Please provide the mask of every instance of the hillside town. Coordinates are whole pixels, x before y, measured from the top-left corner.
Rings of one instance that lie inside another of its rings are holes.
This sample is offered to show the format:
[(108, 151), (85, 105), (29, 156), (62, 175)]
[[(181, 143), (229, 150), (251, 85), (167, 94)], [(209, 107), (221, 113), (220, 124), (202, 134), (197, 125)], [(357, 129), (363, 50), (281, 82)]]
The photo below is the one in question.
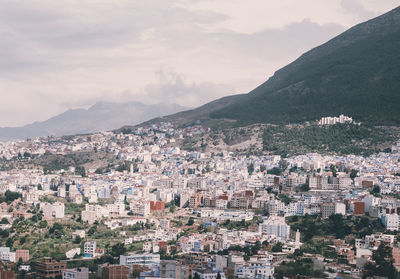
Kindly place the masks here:
[[(310, 278), (358, 278), (371, 274), (378, 260), (375, 254), (388, 252), (393, 261), (387, 268), (400, 269), (400, 246), (398, 233), (400, 225), (400, 143), (391, 147), (391, 152), (379, 153), (367, 157), (308, 154), (286, 158), (276, 155), (259, 156), (222, 151), (218, 153), (183, 150), (179, 144), (187, 138), (207, 131), (199, 125), (177, 130), (169, 123), (159, 123), (134, 130), (59, 138), (41, 138), (0, 143), (0, 154), (3, 164), (0, 174), (0, 231), (1, 237), (0, 260), (0, 278), (155, 278), (208, 279), (241, 278), (249, 279), (294, 278), (300, 274)], [(90, 168), (90, 163), (65, 167), (59, 160), (51, 161), (44, 167), (35, 163), (37, 159), (52, 155), (68, 158), (72, 155), (101, 152), (112, 155), (115, 159), (106, 167)]]

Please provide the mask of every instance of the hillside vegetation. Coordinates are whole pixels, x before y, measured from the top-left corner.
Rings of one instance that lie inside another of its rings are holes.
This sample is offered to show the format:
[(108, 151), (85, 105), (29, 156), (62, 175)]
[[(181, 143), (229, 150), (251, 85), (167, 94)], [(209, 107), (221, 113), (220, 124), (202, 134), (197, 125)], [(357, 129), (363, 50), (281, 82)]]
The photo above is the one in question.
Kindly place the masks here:
[(323, 116), (335, 116), (342, 113), (351, 116), (357, 121), (373, 125), (400, 125), (400, 7), (389, 13), (354, 27), (323, 45), (308, 52), (292, 63), (278, 71), (269, 80), (235, 102), (211, 113), (212, 118), (237, 120), (240, 125), (255, 123), (273, 123), (278, 124), (299, 123), (318, 119)]
[(298, 125), (294, 126), (267, 126), (264, 131), (263, 138), (263, 150), (274, 154), (285, 155), (293, 155), (304, 154), (310, 152), (317, 152), (323, 154), (331, 153), (332, 154), (345, 154), (368, 155), (376, 152), (388, 150), (391, 144), (397, 137), (395, 131), (383, 128), (368, 127), (364, 125), (338, 124), (334, 125), (320, 126), (316, 125), (302, 126)]

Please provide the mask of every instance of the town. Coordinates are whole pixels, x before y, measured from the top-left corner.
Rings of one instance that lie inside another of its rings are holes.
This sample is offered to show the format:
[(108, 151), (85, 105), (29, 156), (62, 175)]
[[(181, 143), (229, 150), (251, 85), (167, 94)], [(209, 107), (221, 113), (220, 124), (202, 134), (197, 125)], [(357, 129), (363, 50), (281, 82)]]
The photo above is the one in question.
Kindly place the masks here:
[[(236, 154), (228, 151), (212, 152), (181, 149), (181, 143), (194, 135), (200, 135), (208, 130), (199, 125), (177, 129), (170, 123), (162, 122), (134, 129), (58, 138), (50, 137), (0, 143), (1, 170), (0, 175), (0, 231), (1, 237), (0, 260), (0, 278), (160, 278), (203, 279), (244, 278), (248, 279), (293, 278), (297, 275), (332, 278), (357, 278), (374, 274), (378, 264), (391, 273), (400, 267), (399, 227), (400, 201), (400, 143), (393, 145), (390, 150), (365, 157), (352, 155), (307, 154), (284, 158), (278, 155)], [(383, 260), (392, 257), (393, 262)]]

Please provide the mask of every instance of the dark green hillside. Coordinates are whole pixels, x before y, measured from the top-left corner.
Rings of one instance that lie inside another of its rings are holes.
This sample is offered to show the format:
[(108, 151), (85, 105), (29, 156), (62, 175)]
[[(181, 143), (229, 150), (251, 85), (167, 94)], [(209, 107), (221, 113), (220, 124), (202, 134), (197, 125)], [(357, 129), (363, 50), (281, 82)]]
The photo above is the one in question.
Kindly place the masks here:
[(308, 52), (292, 63), (276, 72), (274, 76), (248, 94), (241, 98), (240, 102), (233, 103), (211, 113), (211, 117), (216, 119), (223, 118), (238, 120), (240, 124), (263, 123), (296, 123), (318, 119), (323, 116), (336, 116), (342, 113), (362, 122), (374, 125), (400, 125), (400, 7), (389, 13), (354, 27), (323, 45)]
[(346, 154), (367, 155), (384, 150), (389, 147), (391, 142), (397, 138), (397, 131), (387, 128), (380, 128), (347, 124), (339, 124), (335, 125), (330, 125), (322, 126), (312, 125), (303, 127), (298, 125), (292, 127), (285, 125), (269, 126), (265, 128), (263, 138), (263, 150), (272, 154), (289, 155), (297, 155), (312, 152), (317, 152), (321, 154)]

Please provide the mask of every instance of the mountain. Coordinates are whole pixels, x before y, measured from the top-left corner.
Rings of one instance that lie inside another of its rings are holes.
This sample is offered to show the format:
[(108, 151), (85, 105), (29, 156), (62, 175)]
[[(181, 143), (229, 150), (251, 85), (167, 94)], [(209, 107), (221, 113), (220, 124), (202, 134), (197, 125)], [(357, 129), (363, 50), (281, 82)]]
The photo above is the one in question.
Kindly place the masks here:
[[(227, 96), (213, 101), (194, 109), (182, 111), (174, 114), (155, 118), (140, 124), (140, 126), (160, 122), (172, 122), (179, 126), (188, 126), (199, 122), (203, 124), (205, 123), (208, 125), (217, 125), (221, 121), (218, 119), (210, 119), (210, 114), (214, 112), (219, 109), (223, 108), (229, 105), (236, 103), (244, 94), (239, 94), (237, 95)], [(133, 128), (128, 125), (123, 127), (118, 130)]]
[(353, 117), (354, 120), (373, 125), (400, 125), (400, 7), (383, 15), (353, 27), (324, 44), (309, 51), (290, 64), (277, 71), (271, 78), (247, 94), (228, 96), (205, 105), (196, 109), (150, 121), (171, 121), (183, 126), (198, 120), (211, 126), (237, 125), (242, 126), (255, 123), (269, 123), (276, 124), (297, 123), (316, 120), (324, 116), (337, 116), (341, 114)]
[(12, 127), (0, 128), (0, 140), (21, 139), (53, 135), (58, 136), (89, 133), (94, 132), (111, 130), (120, 127), (125, 124), (129, 124), (134, 125), (159, 116), (175, 113), (186, 108), (176, 105), (163, 104), (151, 105), (146, 105), (138, 102), (118, 103), (99, 102), (87, 109), (72, 109), (42, 122), (37, 122), (20, 127)]
[(352, 117), (357, 121), (374, 125), (400, 125), (400, 7), (383, 15), (358, 25), (348, 30), (324, 44), (306, 53), (290, 64), (279, 70), (267, 81), (234, 103), (210, 113), (211, 118), (227, 118), (237, 120), (240, 124), (263, 123), (292, 123), (316, 120), (324, 116), (336, 116), (342, 113)]

